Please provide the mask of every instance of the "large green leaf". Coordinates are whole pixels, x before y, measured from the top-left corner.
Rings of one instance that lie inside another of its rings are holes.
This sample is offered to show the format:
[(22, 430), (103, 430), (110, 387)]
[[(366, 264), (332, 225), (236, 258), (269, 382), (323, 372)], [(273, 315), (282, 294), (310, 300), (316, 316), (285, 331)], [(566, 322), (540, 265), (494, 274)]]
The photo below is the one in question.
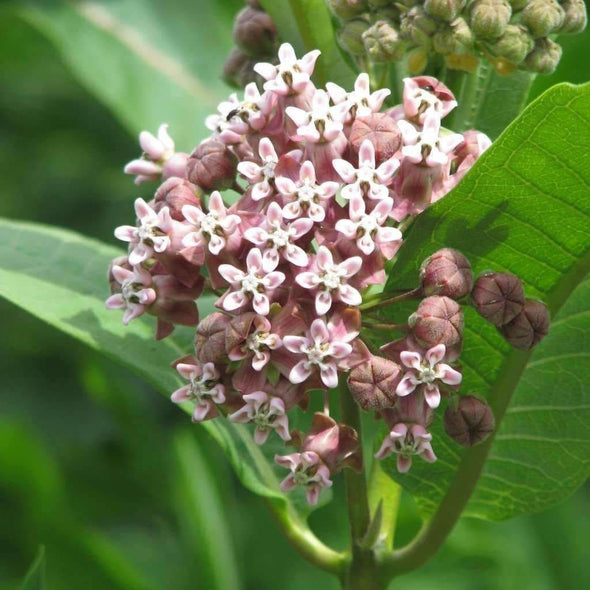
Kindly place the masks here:
[[(125, 328), (121, 323), (120, 313), (104, 309), (104, 301), (107, 291), (105, 272), (110, 260), (121, 254), (120, 250), (83, 237), (69, 231), (32, 224), (0, 220), (3, 242), (0, 248), (0, 295), (52, 325), (119, 362), (128, 366), (167, 395), (179, 386), (179, 379), (169, 365), (173, 360), (190, 352), (190, 347), (183, 347), (178, 342), (188, 340), (175, 335), (160, 342), (153, 341), (153, 327), (149, 321), (135, 321)], [(304, 501), (303, 494), (291, 494), (288, 499), (278, 488), (279, 476), (283, 474), (281, 468), (275, 467), (272, 458), (277, 449), (270, 443), (260, 448), (254, 442), (248, 427), (220, 418), (202, 424), (224, 450), (242, 483), (253, 492), (267, 498), (283, 513), (288, 512), (302, 527)], [(204, 307), (210, 307), (211, 301), (205, 298)], [(187, 405), (183, 408), (189, 413), (192, 409)]]
[(57, 2), (35, 4), (18, 10), (18, 14), (45, 34), (56, 47), (65, 61), (86, 88), (107, 105), (133, 134), (143, 129), (154, 131), (161, 122), (168, 122), (179, 150), (189, 150), (208, 134), (203, 122), (207, 115), (216, 111), (217, 104), (228, 92), (220, 80), (223, 63), (231, 47), (231, 25), (233, 17), (242, 4), (237, 0), (226, 2), (184, 2), (173, 0), (167, 2), (123, 0), (115, 2)]
[[(516, 273), (523, 279), (528, 296), (544, 299), (554, 317), (569, 295), (590, 271), (590, 154), (587, 148), (590, 141), (590, 85), (578, 86), (558, 85), (530, 105), (480, 160), (451, 194), (420, 216), (412, 228), (387, 287), (391, 289), (416, 284), (419, 262), (440, 247), (454, 247), (467, 255), (477, 273), (487, 269)], [(589, 432), (582, 422), (583, 411), (590, 405), (590, 363), (583, 363), (589, 342), (567, 328), (574, 322), (583, 322), (590, 301), (578, 295), (574, 304), (564, 309), (550, 335), (534, 354), (531, 368), (525, 371), (486, 464), (485, 477), (466, 513), (491, 518), (503, 518), (540, 510), (573, 492), (588, 476), (588, 463), (580, 460), (588, 454)], [(462, 391), (487, 395), (499, 414), (504, 414), (503, 402), (493, 399), (508, 395), (517, 385), (528, 356), (512, 349), (477, 314), (468, 308), (462, 364), (465, 372)], [(395, 477), (417, 497), (426, 515), (432, 512), (443, 498), (464, 453), (444, 435), (440, 418), (434, 423), (435, 445), (439, 460), (433, 467), (417, 461), (410, 474)], [(574, 347), (576, 356), (562, 353), (565, 342)], [(571, 313), (580, 314), (571, 320), (567, 319)]]

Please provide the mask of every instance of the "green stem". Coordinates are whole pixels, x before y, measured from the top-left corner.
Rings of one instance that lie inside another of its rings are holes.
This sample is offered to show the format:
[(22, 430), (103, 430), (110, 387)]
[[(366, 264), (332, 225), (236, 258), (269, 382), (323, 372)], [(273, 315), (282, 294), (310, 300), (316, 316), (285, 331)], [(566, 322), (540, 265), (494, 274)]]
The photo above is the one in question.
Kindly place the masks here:
[(375, 301), (368, 301), (365, 303), (361, 304), (360, 308), (362, 311), (367, 310), (374, 310), (394, 304), (403, 301), (417, 298), (422, 296), (422, 292), (421, 288), (417, 288), (410, 291), (383, 300)]

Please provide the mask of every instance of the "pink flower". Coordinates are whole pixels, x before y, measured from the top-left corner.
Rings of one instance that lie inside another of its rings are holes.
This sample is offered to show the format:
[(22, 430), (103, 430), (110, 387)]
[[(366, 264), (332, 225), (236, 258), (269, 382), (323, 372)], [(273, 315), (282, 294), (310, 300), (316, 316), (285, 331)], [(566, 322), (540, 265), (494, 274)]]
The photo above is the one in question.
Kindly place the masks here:
[(426, 351), (424, 358), (417, 352), (405, 350), (400, 353), (400, 359), (403, 365), (410, 368), (400, 382), (396, 390), (397, 396), (406, 396), (413, 392), (419, 385), (423, 385), (425, 401), (432, 408), (436, 408), (440, 405), (441, 395), (436, 380), (449, 385), (459, 385), (463, 379), (461, 373), (453, 369), (447, 364), (440, 362), (444, 359), (446, 352), (445, 344), (439, 344)]
[(146, 181), (155, 181), (159, 180), (162, 173), (164, 162), (169, 159), (174, 155), (175, 146), (173, 141), (168, 132), (168, 124), (161, 124), (157, 133), (157, 137), (147, 131), (142, 131), (139, 136), (139, 140), (140, 146), (143, 151), (143, 156), (130, 162), (125, 166), (124, 171), (127, 174), (136, 175), (135, 181), (136, 185)]
[(166, 205), (157, 214), (141, 197), (135, 200), (135, 210), (138, 220), (138, 226), (131, 226), (127, 225), (116, 227), (114, 234), (119, 240), (130, 242), (129, 263), (133, 266), (140, 264), (150, 258), (155, 253), (163, 253), (170, 245), (171, 241), (168, 234), (172, 229), (172, 221), (169, 213), (169, 209)]
[(281, 466), (290, 469), (291, 473), (281, 482), (280, 487), (282, 491), (289, 491), (298, 486), (302, 486), (306, 488), (306, 494), (307, 500), (310, 505), (316, 505), (322, 488), (327, 488), (331, 487), (333, 483), (330, 479), (330, 470), (322, 461), (318, 454), (311, 451), (300, 453), (295, 453), (283, 456), (275, 455), (275, 462)]
[(420, 124), (423, 124), (426, 116), (432, 113), (437, 115), (439, 119), (443, 118), (452, 110), (457, 106), (457, 102), (449, 89), (435, 78), (427, 76), (419, 76), (417, 77), (404, 79), (403, 103), (405, 115), (410, 119), (416, 118)]
[(108, 309), (126, 309), (123, 318), (123, 324), (126, 325), (133, 319), (143, 314), (148, 306), (152, 304), (156, 299), (156, 291), (150, 287), (152, 284), (152, 278), (149, 272), (140, 266), (134, 266), (132, 271), (117, 265), (114, 265), (111, 270), (113, 276), (116, 281), (121, 287), (121, 292), (113, 294), (107, 299), (105, 304)]
[(266, 212), (264, 226), (249, 228), (244, 233), (244, 238), (259, 246), (265, 246), (263, 253), (263, 268), (268, 271), (277, 267), (281, 256), (296, 266), (303, 267), (308, 265), (308, 257), (305, 251), (294, 243), (300, 238), (309, 232), (313, 226), (313, 221), (309, 219), (298, 219), (286, 226), (283, 223), (283, 212), (277, 202), (271, 202)]
[(347, 103), (350, 117), (365, 117), (377, 112), (381, 109), (384, 101), (392, 92), (388, 89), (380, 89), (371, 93), (369, 75), (365, 73), (360, 73), (355, 82), (353, 91), (348, 92), (336, 84), (329, 82), (326, 85), (327, 90), (330, 97), (335, 104)]
[(261, 165), (248, 161), (240, 162), (237, 167), (238, 171), (252, 183), (252, 200), (257, 201), (266, 198), (272, 194), (273, 188), (270, 183), (275, 179), (275, 168), (278, 162), (278, 157), (275, 149), (270, 139), (265, 137), (260, 140), (259, 147), (259, 155), (262, 162)]
[(228, 214), (219, 191), (214, 191), (211, 195), (209, 201), (209, 212), (205, 213), (198, 207), (190, 205), (184, 205), (181, 210), (185, 218), (193, 227), (192, 231), (186, 234), (182, 240), (182, 244), (187, 248), (196, 247), (208, 247), (209, 252), (214, 255), (219, 255), (226, 245), (228, 236), (234, 231), (240, 223), (240, 217), (235, 214)]
[(337, 361), (345, 358), (352, 353), (352, 347), (349, 343), (356, 335), (356, 333), (342, 336), (338, 340), (330, 324), (326, 324), (323, 319), (315, 319), (312, 323), (307, 336), (298, 336), (288, 335), (283, 337), (283, 344), (291, 353), (303, 354), (306, 358), (298, 362), (290, 371), (289, 379), (293, 384), (301, 383), (308, 379), (315, 368), (319, 369), (322, 382), (329, 388), (334, 388), (338, 385)]
[(286, 204), (283, 209), (283, 216), (287, 219), (294, 219), (306, 215), (315, 222), (322, 222), (325, 218), (325, 210), (321, 202), (327, 202), (337, 191), (340, 185), (336, 182), (328, 181), (317, 185), (314, 165), (309, 161), (305, 161), (300, 169), (299, 179), (297, 183), (286, 177), (277, 177), (275, 181), (277, 188), (282, 195), (295, 199)]
[(331, 251), (325, 246), (320, 246), (315, 260), (318, 270), (302, 272), (295, 276), (296, 282), (304, 288), (316, 291), (315, 302), (316, 311), (318, 315), (324, 315), (330, 310), (334, 297), (348, 305), (357, 306), (362, 302), (362, 297), (359, 291), (348, 284), (345, 280), (356, 274), (362, 266), (362, 260), (360, 256), (355, 256), (335, 265)]
[(268, 395), (266, 392), (258, 391), (243, 396), (245, 404), (241, 409), (228, 416), (231, 421), (245, 423), (254, 423), (256, 427), (254, 435), (254, 439), (257, 444), (261, 445), (265, 443), (271, 430), (275, 430), (280, 437), (286, 442), (291, 439), (285, 405), (281, 398)]
[(249, 334), (242, 343), (232, 347), (228, 352), (228, 358), (233, 361), (242, 360), (252, 355), (252, 368), (257, 371), (261, 371), (266, 366), (270, 360), (270, 351), (278, 349), (282, 346), (282, 341), (279, 335), (272, 332), (272, 327), (270, 321), (266, 318), (262, 316), (256, 316), (253, 320), (254, 331)]
[(314, 50), (304, 55), (301, 59), (297, 59), (293, 47), (287, 43), (283, 43), (280, 47), (278, 53), (280, 63), (276, 66), (272, 64), (262, 62), (255, 65), (253, 69), (267, 81), (264, 85), (264, 89), (283, 96), (302, 92), (310, 82), (310, 78), (313, 72), (316, 61), (321, 52), (318, 50)]
[(400, 165), (398, 159), (392, 158), (385, 161), (375, 169), (375, 150), (371, 141), (367, 139), (362, 142), (359, 152), (359, 166), (357, 170), (345, 159), (335, 159), (332, 165), (346, 184), (342, 189), (341, 193), (342, 197), (348, 200), (355, 196), (360, 197), (367, 196), (371, 199), (384, 199), (389, 198), (389, 190), (387, 186)]
[(400, 473), (404, 473), (408, 472), (412, 464), (412, 456), (417, 455), (421, 457), (426, 461), (430, 463), (435, 462), (436, 458), (431, 445), (432, 435), (427, 432), (423, 426), (415, 424), (410, 428), (404, 423), (398, 423), (391, 430), (383, 442), (379, 450), (375, 455), (375, 459), (383, 459), (394, 453), (397, 454), (397, 468)]
[(378, 202), (371, 212), (367, 214), (364, 200), (355, 195), (349, 202), (349, 213), (350, 219), (342, 219), (336, 222), (335, 229), (349, 239), (355, 240), (358, 247), (364, 254), (369, 255), (375, 251), (376, 247), (400, 241), (402, 237), (400, 230), (392, 227), (384, 227), (392, 208), (392, 202), (389, 198)]
[(185, 380), (189, 381), (188, 385), (183, 386), (172, 394), (171, 399), (174, 403), (180, 403), (188, 401), (194, 402), (195, 406), (193, 416), (193, 421), (198, 422), (216, 416), (216, 410), (215, 404), (221, 404), (225, 402), (225, 389), (223, 385), (218, 382), (220, 375), (213, 363), (206, 363), (202, 365), (195, 364), (179, 363), (176, 367), (177, 371)]
[(274, 271), (274, 267), (268, 270), (264, 270), (262, 255), (260, 249), (254, 247), (247, 255), (247, 273), (229, 264), (220, 264), (219, 269), (220, 275), (230, 284), (233, 291), (228, 292), (222, 297), (221, 304), (226, 311), (234, 311), (245, 305), (252, 299), (253, 309), (260, 315), (268, 315), (270, 308), (269, 295), (280, 285), (285, 281), (285, 274), (279, 271)]

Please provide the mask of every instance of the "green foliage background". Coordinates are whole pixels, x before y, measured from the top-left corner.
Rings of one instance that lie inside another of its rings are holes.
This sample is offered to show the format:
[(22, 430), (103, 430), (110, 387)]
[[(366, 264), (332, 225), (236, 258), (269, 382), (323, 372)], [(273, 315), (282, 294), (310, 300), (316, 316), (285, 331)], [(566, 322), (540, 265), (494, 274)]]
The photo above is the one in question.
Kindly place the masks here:
[[(244, 490), (230, 470), (225, 457), (208, 435), (140, 379), (6, 302), (0, 301), (4, 337), (0, 341), (1, 396), (0, 401), (0, 589), (17, 587), (44, 544), (47, 588), (137, 589), (250, 588), (322, 589), (336, 587), (332, 579), (301, 560), (280, 536), (260, 500)], [(147, 129), (179, 112), (161, 115), (153, 107), (167, 95), (160, 86), (151, 98), (130, 95), (128, 112), (115, 118), (104, 97), (100, 103), (68, 70), (55, 49), (31, 22), (15, 16), (11, 5), (3, 5), (0, 22), (0, 216), (59, 225), (109, 242), (113, 227), (123, 222), (138, 191), (120, 168), (137, 153), (136, 139), (129, 132), (142, 115), (135, 105), (143, 104)], [(573, 498), (541, 515), (495, 524), (469, 519), (462, 520), (439, 555), (422, 570), (397, 581), (408, 589), (561, 589), (590, 586), (588, 559), (590, 492), (584, 487)], [(215, 94), (227, 92), (216, 79), (217, 73), (206, 56), (225, 54), (231, 45), (229, 28), (220, 28), (206, 39), (191, 36), (190, 23), (184, 23), (173, 51), (194, 46), (186, 61), (190, 68), (201, 69)], [(563, 41), (565, 56), (556, 75), (536, 80), (534, 96), (557, 81), (585, 82), (589, 79), (588, 34)], [(335, 501), (312, 516), (312, 524), (323, 538), (341, 548), (346, 543), (343, 498), (337, 494)], [(404, 498), (398, 539), (407, 541), (420, 523), (411, 499)], [(160, 17), (176, 27), (189, 2), (174, 0)], [(181, 131), (196, 141), (204, 134), (199, 115)], [(80, 55), (91, 69), (102, 65), (92, 56)], [(218, 3), (230, 14), (239, 2)], [(118, 83), (106, 68), (104, 85)], [(211, 111), (196, 99), (196, 113)], [(214, 0), (197, 0), (206, 12)], [(35, 587), (35, 571), (26, 586)]]

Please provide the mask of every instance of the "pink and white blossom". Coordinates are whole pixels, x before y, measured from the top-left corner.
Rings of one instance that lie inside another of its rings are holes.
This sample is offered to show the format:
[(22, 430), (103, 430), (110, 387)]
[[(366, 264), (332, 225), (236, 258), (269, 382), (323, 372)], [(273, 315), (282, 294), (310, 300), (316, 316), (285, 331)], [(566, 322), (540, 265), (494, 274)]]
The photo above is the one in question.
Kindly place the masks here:
[(235, 361), (242, 360), (252, 355), (251, 367), (256, 371), (260, 371), (267, 365), (270, 360), (270, 351), (278, 349), (282, 346), (282, 341), (279, 335), (272, 332), (272, 326), (269, 320), (265, 317), (261, 316), (256, 316), (253, 321), (254, 331), (248, 335), (244, 342), (232, 348), (228, 351), (228, 358)]
[(400, 473), (404, 473), (408, 472), (412, 464), (412, 458), (415, 454), (430, 463), (435, 462), (436, 458), (431, 445), (432, 435), (428, 433), (424, 427), (418, 424), (414, 424), (410, 428), (404, 423), (398, 423), (391, 430), (383, 442), (379, 450), (375, 455), (375, 459), (383, 459), (393, 454), (397, 454), (397, 468)]
[(106, 307), (110, 309), (125, 309), (122, 321), (125, 326), (133, 319), (143, 314), (148, 306), (155, 302), (157, 294), (155, 290), (151, 288), (152, 282), (152, 278), (149, 272), (140, 266), (135, 266), (130, 270), (118, 265), (114, 265), (111, 271), (114, 278), (121, 288), (121, 292), (111, 295), (105, 302)]
[(440, 120), (444, 117), (458, 105), (453, 95), (447, 87), (434, 78), (426, 76), (419, 76), (417, 77), (404, 79), (403, 104), (405, 115), (410, 119), (416, 119), (421, 124), (423, 124), (426, 116), (430, 114), (435, 114)]
[(356, 117), (365, 117), (377, 112), (380, 110), (385, 100), (392, 92), (388, 89), (381, 89), (371, 92), (369, 75), (365, 73), (361, 73), (357, 78), (354, 85), (354, 90), (349, 92), (336, 84), (329, 82), (326, 85), (327, 91), (334, 104), (348, 104), (349, 118)]
[(280, 489), (285, 492), (290, 491), (296, 487), (301, 486), (306, 489), (306, 496), (307, 500), (310, 505), (316, 505), (318, 501), (320, 493), (322, 489), (331, 487), (334, 483), (330, 479), (330, 470), (322, 461), (318, 454), (312, 451), (307, 451), (302, 453), (294, 453), (283, 456), (275, 455), (275, 462), (280, 466), (290, 469), (291, 473), (280, 483)]
[(139, 136), (139, 141), (143, 154), (141, 158), (133, 160), (125, 166), (124, 171), (127, 174), (136, 175), (135, 181), (136, 185), (146, 181), (155, 181), (159, 180), (162, 174), (164, 162), (174, 156), (175, 150), (175, 145), (168, 132), (168, 124), (163, 124), (158, 127), (157, 137), (147, 131), (142, 131)]
[(240, 162), (237, 167), (238, 171), (249, 180), (252, 186), (252, 200), (257, 201), (270, 196), (273, 191), (273, 187), (270, 183), (274, 181), (275, 175), (275, 168), (278, 162), (278, 157), (275, 149), (270, 139), (265, 137), (260, 140), (259, 147), (259, 153), (261, 164), (249, 161)]

